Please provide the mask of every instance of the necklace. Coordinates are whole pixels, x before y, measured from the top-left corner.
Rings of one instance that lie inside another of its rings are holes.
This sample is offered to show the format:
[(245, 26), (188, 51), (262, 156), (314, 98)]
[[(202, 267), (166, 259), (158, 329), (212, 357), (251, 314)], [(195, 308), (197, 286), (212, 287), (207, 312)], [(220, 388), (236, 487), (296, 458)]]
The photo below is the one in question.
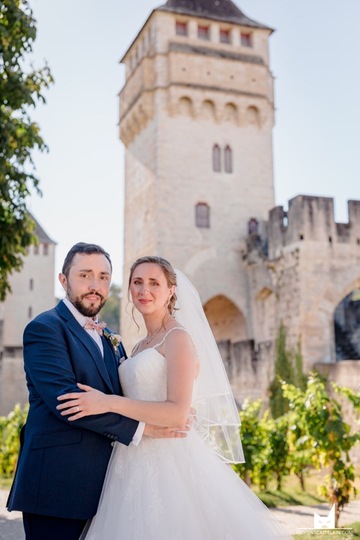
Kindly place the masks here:
[(168, 314), (168, 315), (159, 328), (152, 334), (151, 335), (146, 337), (145, 340), (146, 345), (148, 345), (153, 339), (160, 331), (161, 329), (165, 327), (165, 323), (167, 322), (170, 317), (170, 314)]

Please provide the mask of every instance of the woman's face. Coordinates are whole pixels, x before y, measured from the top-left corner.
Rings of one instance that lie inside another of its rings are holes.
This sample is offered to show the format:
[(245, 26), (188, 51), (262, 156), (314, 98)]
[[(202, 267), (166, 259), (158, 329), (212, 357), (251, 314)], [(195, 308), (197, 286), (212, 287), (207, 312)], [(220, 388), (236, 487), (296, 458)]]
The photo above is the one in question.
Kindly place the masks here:
[(167, 304), (174, 292), (175, 286), (169, 287), (165, 274), (160, 266), (154, 263), (142, 263), (137, 266), (133, 272), (130, 284), (130, 291), (133, 303), (140, 313), (144, 315), (160, 312), (158, 313), (164, 314), (167, 310)]

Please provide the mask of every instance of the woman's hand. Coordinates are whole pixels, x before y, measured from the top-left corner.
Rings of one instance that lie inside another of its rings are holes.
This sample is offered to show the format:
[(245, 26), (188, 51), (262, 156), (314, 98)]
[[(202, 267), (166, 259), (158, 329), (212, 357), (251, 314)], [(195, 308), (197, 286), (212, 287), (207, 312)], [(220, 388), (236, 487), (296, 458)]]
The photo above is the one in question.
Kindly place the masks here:
[(60, 401), (65, 401), (57, 406), (57, 410), (60, 410), (62, 416), (68, 416), (68, 420), (71, 421), (79, 419), (86, 416), (100, 414), (109, 412), (109, 396), (89, 386), (79, 383), (76, 385), (85, 392), (75, 392), (62, 395), (57, 398)]

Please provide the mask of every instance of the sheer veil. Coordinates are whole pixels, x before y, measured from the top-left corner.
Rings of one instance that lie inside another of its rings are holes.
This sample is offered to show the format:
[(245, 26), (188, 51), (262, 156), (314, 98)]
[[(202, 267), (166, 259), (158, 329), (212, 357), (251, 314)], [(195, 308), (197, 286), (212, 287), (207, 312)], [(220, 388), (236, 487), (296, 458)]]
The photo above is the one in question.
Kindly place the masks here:
[(193, 406), (196, 411), (196, 417), (193, 426), (203, 439), (208, 443), (218, 456), (226, 462), (233, 463), (244, 462), (244, 457), (239, 432), (240, 420), (237, 408), (220, 353), (208, 322), (206, 318), (198, 292), (186, 276), (176, 268), (177, 284), (176, 292), (177, 298), (175, 317), (178, 322), (185, 327), (193, 341), (200, 361), (200, 371), (195, 383)]

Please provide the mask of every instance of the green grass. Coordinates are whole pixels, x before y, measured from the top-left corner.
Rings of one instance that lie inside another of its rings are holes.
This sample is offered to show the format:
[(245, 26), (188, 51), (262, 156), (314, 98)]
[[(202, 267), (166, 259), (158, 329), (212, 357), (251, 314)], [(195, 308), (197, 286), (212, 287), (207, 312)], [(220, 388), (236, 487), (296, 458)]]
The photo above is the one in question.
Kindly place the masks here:
[(305, 479), (305, 491), (302, 490), (298, 478), (294, 475), (287, 477), (283, 483), (283, 487), (281, 491), (277, 491), (275, 482), (272, 483), (266, 491), (261, 491), (254, 487), (253, 488), (260, 499), (269, 507), (274, 507), (294, 505), (307, 505), (305, 506), (317, 505), (326, 501), (326, 499), (319, 496), (317, 489), (321, 482), (322, 477), (322, 473), (313, 470)]
[[(283, 483), (283, 487), (281, 491), (277, 491), (275, 482), (271, 483), (266, 491), (260, 491), (256, 486), (252, 486), (253, 490), (266, 506), (270, 507), (293, 506), (297, 505), (314, 506), (328, 501), (324, 498), (319, 496), (317, 489), (322, 483), (324, 475), (328, 472), (324, 471), (318, 471), (314, 470), (309, 473), (305, 480), (305, 491), (302, 491), (298, 478), (293, 475), (286, 478)], [(360, 476), (357, 473), (356, 487), (360, 493)]]

